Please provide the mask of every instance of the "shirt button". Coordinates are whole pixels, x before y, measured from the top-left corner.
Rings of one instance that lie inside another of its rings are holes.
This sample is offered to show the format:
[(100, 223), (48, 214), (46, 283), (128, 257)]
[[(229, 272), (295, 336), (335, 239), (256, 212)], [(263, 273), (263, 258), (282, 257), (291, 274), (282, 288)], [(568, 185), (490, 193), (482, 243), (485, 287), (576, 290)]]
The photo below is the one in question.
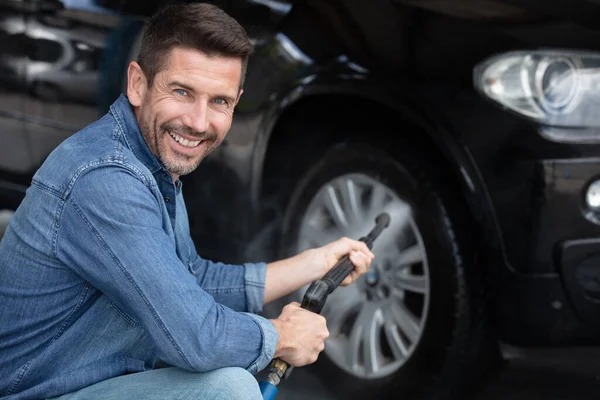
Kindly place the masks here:
[(164, 201), (168, 203), (170, 200), (170, 198), (168, 197), (164, 197)]

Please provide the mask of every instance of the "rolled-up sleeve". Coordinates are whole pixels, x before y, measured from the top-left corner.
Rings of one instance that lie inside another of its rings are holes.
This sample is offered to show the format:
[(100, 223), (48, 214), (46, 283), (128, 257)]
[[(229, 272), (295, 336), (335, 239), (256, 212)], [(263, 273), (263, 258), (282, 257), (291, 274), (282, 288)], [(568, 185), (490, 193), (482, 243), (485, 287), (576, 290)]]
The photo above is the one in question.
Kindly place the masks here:
[(77, 178), (59, 216), (59, 226), (54, 242), (56, 256), (105, 295), (118, 304), (144, 327), (157, 347), (160, 358), (169, 364), (193, 371), (207, 371), (230, 366), (242, 367), (255, 374), (268, 365), (274, 354), (278, 337), (274, 325), (265, 318), (251, 313), (262, 307), (266, 264), (250, 264), (239, 266), (237, 274), (242, 278), (247, 312), (236, 311), (216, 301), (213, 295), (204, 290), (186, 265), (178, 258), (173, 240), (163, 228), (170, 222), (161, 214), (160, 192), (148, 182), (144, 182), (138, 172), (121, 165), (112, 165), (90, 169)]
[(264, 300), (264, 295), (266, 275), (266, 270), (267, 266), (266, 263), (254, 263), (256, 264), (244, 263), (245, 271), (245, 295), (248, 311), (252, 313), (258, 313), (262, 311)]
[(212, 295), (218, 303), (223, 304), (234, 310), (242, 312), (260, 313), (263, 308), (266, 273), (267, 263), (246, 263), (242, 265), (234, 265), (211, 261), (204, 259), (197, 255), (195, 260), (190, 267), (190, 270), (197, 280), (199, 285), (208, 293)]
[(247, 314), (253, 318), (260, 328), (263, 336), (263, 345), (261, 353), (252, 365), (247, 369), (253, 374), (255, 374), (262, 370), (273, 358), (278, 340), (278, 333), (274, 325), (269, 321), (259, 316), (252, 314)]

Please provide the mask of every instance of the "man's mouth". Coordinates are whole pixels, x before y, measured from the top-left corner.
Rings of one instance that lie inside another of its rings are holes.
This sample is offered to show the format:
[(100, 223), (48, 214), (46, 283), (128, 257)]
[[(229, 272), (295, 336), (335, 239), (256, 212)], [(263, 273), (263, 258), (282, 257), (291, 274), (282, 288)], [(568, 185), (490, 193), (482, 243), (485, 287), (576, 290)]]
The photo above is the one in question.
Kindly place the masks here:
[(202, 141), (203, 140), (191, 141), (180, 136), (170, 131), (166, 132), (177, 142), (181, 145), (188, 148), (194, 148), (198, 146)]

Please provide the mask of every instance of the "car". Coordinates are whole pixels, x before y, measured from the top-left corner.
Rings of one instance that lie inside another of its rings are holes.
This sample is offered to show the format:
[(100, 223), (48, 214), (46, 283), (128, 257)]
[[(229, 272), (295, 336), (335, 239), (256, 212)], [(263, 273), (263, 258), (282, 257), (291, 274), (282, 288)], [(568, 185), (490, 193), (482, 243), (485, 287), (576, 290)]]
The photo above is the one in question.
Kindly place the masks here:
[[(256, 49), (249, 63), (244, 93), (236, 109), (233, 125), (224, 142), (191, 174), (182, 178), (192, 236), (200, 256), (227, 262), (272, 261), (345, 236), (358, 239), (370, 231), (379, 212), (388, 212), (392, 221), (372, 248), (376, 256), (371, 270), (354, 285), (334, 290), (323, 310), (331, 334), (317, 362), (303, 369), (326, 383), (328, 390), (341, 398), (467, 398), (502, 361), (501, 346), (598, 345), (600, 329), (600, 116), (596, 110), (600, 101), (600, 5), (595, 1), (483, 0), (230, 0), (217, 3), (244, 25)], [(123, 92), (127, 64), (136, 57), (144, 24), (162, 1), (7, 0), (0, 2), (0, 210), (7, 216), (18, 207), (36, 170), (59, 143), (106, 112), (109, 105)], [(264, 316), (275, 317), (285, 303), (301, 299), (305, 288), (265, 307)]]

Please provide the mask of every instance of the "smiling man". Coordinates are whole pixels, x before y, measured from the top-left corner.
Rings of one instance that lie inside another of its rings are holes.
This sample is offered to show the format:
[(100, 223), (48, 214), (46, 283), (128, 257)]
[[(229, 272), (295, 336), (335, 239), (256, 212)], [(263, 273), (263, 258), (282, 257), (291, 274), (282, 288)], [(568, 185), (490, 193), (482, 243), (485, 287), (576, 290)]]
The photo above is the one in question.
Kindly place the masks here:
[(364, 243), (344, 238), (278, 262), (231, 265), (205, 260), (198, 255), (190, 236), (180, 176), (191, 173), (222, 141), (230, 128), (235, 106), (241, 96), (246, 67), (252, 48), (242, 27), (220, 9), (204, 3), (166, 6), (151, 19), (144, 34), (139, 59), (129, 65), (127, 94), (119, 97), (104, 117), (67, 139), (51, 154), (33, 178), (33, 182), (0, 243), (0, 399), (58, 398), (63, 399), (261, 399), (255, 375), (277, 356), (297, 367), (314, 362), (323, 349), (328, 332), (324, 318), (300, 308), (296, 302), (286, 306), (279, 317), (270, 321), (258, 315), (264, 305), (323, 276), (348, 252), (356, 268), (343, 284), (350, 284), (368, 269), (374, 256)]

